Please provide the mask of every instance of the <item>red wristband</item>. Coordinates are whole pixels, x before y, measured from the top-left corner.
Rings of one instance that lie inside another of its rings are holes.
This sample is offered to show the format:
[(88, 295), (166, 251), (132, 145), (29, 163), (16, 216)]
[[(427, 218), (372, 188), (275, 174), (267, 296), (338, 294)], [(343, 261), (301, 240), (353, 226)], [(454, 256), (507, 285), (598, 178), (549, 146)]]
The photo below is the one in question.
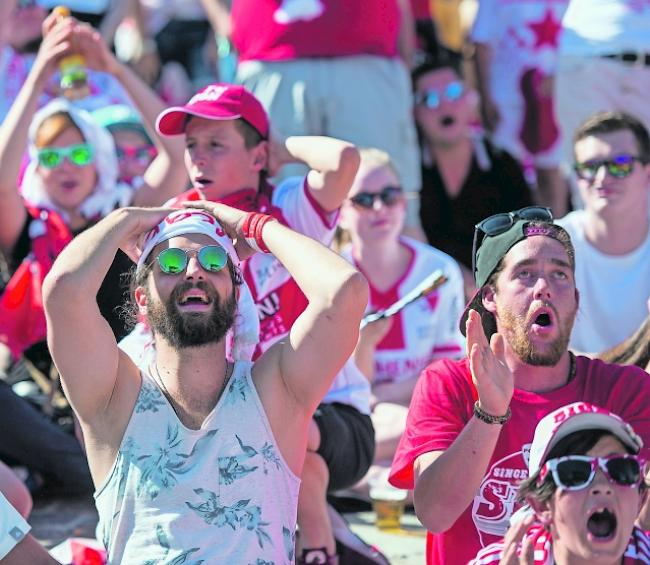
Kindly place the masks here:
[(264, 242), (262, 235), (264, 226), (270, 221), (274, 220), (273, 216), (255, 212), (249, 212), (246, 216), (242, 227), (242, 231), (248, 245), (257, 251), (264, 253), (270, 253), (270, 251)]

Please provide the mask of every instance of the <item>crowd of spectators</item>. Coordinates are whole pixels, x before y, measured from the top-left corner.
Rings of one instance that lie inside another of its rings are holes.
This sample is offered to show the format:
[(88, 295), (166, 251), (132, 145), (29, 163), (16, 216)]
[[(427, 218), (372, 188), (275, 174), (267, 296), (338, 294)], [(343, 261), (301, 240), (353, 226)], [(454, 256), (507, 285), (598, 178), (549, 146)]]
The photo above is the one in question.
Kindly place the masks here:
[[(98, 533), (111, 562), (131, 562), (146, 550), (151, 563), (192, 558), (210, 562), (387, 563), (379, 548), (338, 536), (337, 501), (351, 493), (367, 502), (369, 483), (405, 488), (427, 533), (427, 564), (497, 563), (544, 543), (545, 558), (590, 560), (597, 544), (571, 545), (558, 517), (567, 485), (556, 460), (590, 461), (590, 478), (567, 490), (587, 489), (588, 520), (569, 527), (597, 538), (620, 558), (624, 541), (643, 545), (650, 522), (642, 477), (626, 483), (607, 457), (617, 457), (639, 475), (650, 441), (649, 359), (650, 237), (650, 4), (637, 0), (480, 0), (460, 52), (444, 45), (433, 2), (413, 0), (3, 0), (0, 4), (0, 404), (0, 512), (15, 532), (13, 543), (0, 542), (0, 558), (52, 562), (27, 533), (33, 496), (95, 496), (100, 518)], [(608, 434), (534, 455), (540, 426), (565, 409), (565, 417), (598, 413), (579, 429), (601, 422)], [(617, 505), (597, 498), (604, 483), (613, 494), (634, 485), (637, 528)], [(401, 302), (437, 270), (443, 283), (389, 316), (376, 315)], [(613, 422), (620, 417), (637, 431), (619, 432)], [(545, 496), (542, 480), (558, 488)], [(152, 449), (165, 453), (154, 465)]]

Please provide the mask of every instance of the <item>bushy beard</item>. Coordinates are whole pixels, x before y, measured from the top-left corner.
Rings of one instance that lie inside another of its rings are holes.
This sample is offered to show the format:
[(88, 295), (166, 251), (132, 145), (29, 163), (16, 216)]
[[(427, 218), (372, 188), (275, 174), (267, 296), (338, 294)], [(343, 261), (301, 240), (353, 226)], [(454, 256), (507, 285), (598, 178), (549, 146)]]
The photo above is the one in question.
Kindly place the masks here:
[[(236, 311), (236, 302), (234, 290), (225, 302), (221, 302), (216, 291), (202, 280), (194, 284), (188, 281), (177, 286), (172, 292), (166, 304), (153, 301), (148, 288), (146, 289), (148, 305), (148, 322), (155, 336), (159, 336), (166, 341), (175, 349), (198, 347), (206, 344), (219, 342), (224, 338), (234, 322)], [(192, 288), (197, 288), (204, 292), (211, 300), (213, 308), (210, 313), (189, 312), (183, 314), (178, 308), (177, 303), (181, 296)]]
[(546, 305), (554, 311), (554, 317), (559, 327), (559, 332), (556, 338), (543, 350), (536, 349), (530, 337), (530, 330), (533, 320), (528, 317), (514, 314), (506, 308), (502, 312), (499, 307), (497, 311), (500, 324), (500, 330), (509, 346), (521, 361), (532, 366), (555, 366), (567, 350), (575, 317), (576, 310), (569, 314), (563, 322), (553, 306)]

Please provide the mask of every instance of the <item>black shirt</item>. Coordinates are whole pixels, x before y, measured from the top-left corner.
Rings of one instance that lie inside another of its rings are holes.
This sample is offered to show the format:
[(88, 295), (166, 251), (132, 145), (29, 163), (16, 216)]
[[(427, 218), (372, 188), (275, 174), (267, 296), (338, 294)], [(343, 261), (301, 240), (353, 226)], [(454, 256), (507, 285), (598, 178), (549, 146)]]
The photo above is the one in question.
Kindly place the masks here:
[(442, 178), (437, 167), (422, 167), (422, 183), (420, 216), (423, 229), (429, 244), (450, 255), (470, 269), (472, 261), (471, 254), (474, 230), (474, 226), (483, 219), (495, 213), (515, 210), (532, 204), (532, 194), (518, 162), (506, 152), (496, 150), (484, 139), (483, 141), (490, 163), (486, 169), (481, 167), (475, 152), (466, 178), (458, 194), (454, 198), (448, 195)]

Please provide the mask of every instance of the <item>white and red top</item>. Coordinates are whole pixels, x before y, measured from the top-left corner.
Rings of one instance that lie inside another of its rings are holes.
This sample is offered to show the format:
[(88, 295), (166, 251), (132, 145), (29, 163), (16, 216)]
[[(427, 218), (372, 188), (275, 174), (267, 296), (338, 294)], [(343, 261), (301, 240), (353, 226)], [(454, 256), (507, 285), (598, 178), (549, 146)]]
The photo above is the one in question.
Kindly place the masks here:
[(492, 50), (490, 78), (492, 95), (497, 100), (517, 100), (522, 96), (520, 84), (525, 73), (531, 69), (538, 69), (545, 75), (554, 75), (557, 62), (562, 26), (562, 19), (570, 0), (481, 0), (471, 34), (471, 40), (489, 45)]
[[(606, 408), (628, 422), (642, 438), (646, 446), (650, 446), (650, 404), (646, 400), (650, 392), (650, 380), (646, 372), (636, 366), (617, 366), (584, 357), (576, 357), (576, 376), (565, 386), (546, 393), (537, 393), (515, 389), (511, 403), (512, 417), (503, 427), (486, 472), (472, 503), (445, 534), (427, 534), (427, 564), (467, 563), (484, 547), (499, 540), (504, 536), (511, 515), (517, 509), (516, 498), (519, 482), (528, 477), (528, 456), (536, 425), (544, 416), (562, 406), (580, 400)], [(423, 453), (446, 450), (450, 447), (473, 416), (473, 406), (477, 396), (471, 377), (468, 360), (458, 361), (441, 360), (434, 363), (423, 372), (414, 390), (406, 426), (395, 455), (391, 471), (390, 482), (400, 488), (414, 488), (413, 462)], [(640, 452), (647, 459), (650, 449), (646, 447)]]
[[(645, 564), (650, 563), (650, 534), (635, 526), (632, 531), (628, 544), (622, 557), (621, 565), (628, 565), (641, 563)], [(534, 565), (555, 565), (552, 549), (552, 541), (551, 534), (539, 524), (534, 524), (525, 535), (532, 539), (534, 551)], [(504, 548), (503, 539), (479, 551), (475, 558), (467, 565), (481, 565), (498, 564), (503, 554)]]
[[(393, 316), (393, 322), (388, 333), (378, 345), (375, 354), (375, 383), (403, 381), (417, 376), (433, 359), (461, 357), (464, 351), (464, 339), (459, 330), (458, 324), (464, 307), (462, 275), (455, 260), (439, 250), (410, 238), (401, 236), (400, 242), (411, 251), (411, 261), (405, 274), (389, 290), (382, 292), (375, 288), (369, 278), (370, 292), (368, 311), (375, 311), (389, 307), (413, 289), (433, 272), (439, 269), (448, 277), (447, 282), (430, 294), (412, 303)], [(362, 268), (353, 260), (351, 248), (346, 248), (341, 254), (363, 272)]]
[(374, 55), (384, 57), (396, 57), (400, 17), (397, 0), (374, 0), (367, 2), (344, 0), (238, 0), (232, 6), (231, 15), (233, 28), (232, 41), (238, 52), (240, 60), (283, 61), (311, 57), (337, 57), (359, 55)]
[[(288, 333), (294, 322), (307, 306), (306, 298), (286, 269), (273, 255), (257, 253), (246, 262), (243, 272), (244, 277), (250, 288), (254, 301), (257, 306), (260, 322), (260, 343), (258, 349), (258, 354), (263, 352)], [(286, 180), (273, 191), (272, 204), (281, 210), (282, 220), (287, 226), (328, 246), (332, 241), (338, 216), (338, 211), (329, 214), (323, 211), (308, 189), (306, 177), (295, 177)]]

